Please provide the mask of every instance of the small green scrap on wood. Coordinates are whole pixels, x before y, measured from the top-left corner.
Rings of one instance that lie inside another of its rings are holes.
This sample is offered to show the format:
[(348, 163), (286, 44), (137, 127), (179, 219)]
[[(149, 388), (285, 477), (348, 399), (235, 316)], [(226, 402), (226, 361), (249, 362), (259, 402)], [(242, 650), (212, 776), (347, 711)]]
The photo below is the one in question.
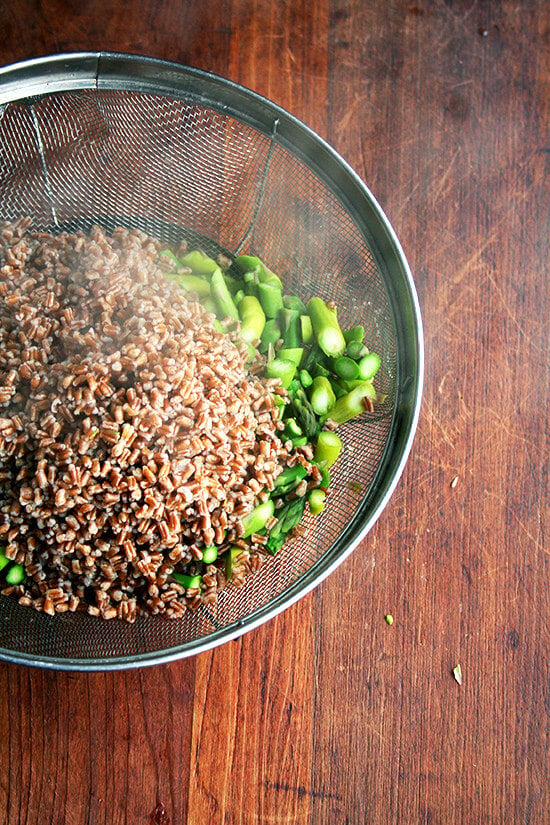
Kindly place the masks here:
[(386, 623), (391, 626), (393, 624), (394, 620), (392, 615), (390, 614), (386, 614), (384, 618), (385, 618)]
[(453, 673), (455, 680), (458, 684), (458, 685), (462, 685), (462, 673), (460, 664), (457, 664), (453, 669)]

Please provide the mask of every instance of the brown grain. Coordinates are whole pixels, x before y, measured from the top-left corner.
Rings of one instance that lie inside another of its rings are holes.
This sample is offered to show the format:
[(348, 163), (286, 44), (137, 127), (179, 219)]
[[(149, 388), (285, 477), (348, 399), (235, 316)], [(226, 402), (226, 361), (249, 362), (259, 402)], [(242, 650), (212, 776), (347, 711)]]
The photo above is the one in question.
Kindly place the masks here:
[[(272, 489), (276, 476), (291, 458), (278, 437), (277, 409), (272, 400), (273, 383), (252, 375), (246, 368), (247, 351), (234, 334), (225, 335), (213, 329), (213, 317), (166, 279), (156, 263), (161, 246), (140, 232), (117, 229), (110, 238), (98, 227), (87, 237), (83, 233), (52, 235), (28, 231), (28, 222), (0, 226), (0, 284), (4, 298), (0, 312), (0, 532), (6, 539), (6, 555), (26, 565), (26, 584), (6, 589), (22, 602), (49, 613), (86, 608), (90, 614), (133, 621), (139, 611), (180, 616), (182, 606), (198, 607), (202, 593), (180, 589), (169, 578), (175, 567), (202, 558), (202, 549), (216, 540), (221, 552), (243, 533), (242, 518)], [(251, 548), (242, 551), (233, 568), (232, 580), (237, 586), (262, 562), (253, 560), (266, 539), (256, 536)], [(207, 602), (213, 601), (225, 576), (210, 574), (202, 594)], [(308, 462), (307, 452), (291, 461)]]

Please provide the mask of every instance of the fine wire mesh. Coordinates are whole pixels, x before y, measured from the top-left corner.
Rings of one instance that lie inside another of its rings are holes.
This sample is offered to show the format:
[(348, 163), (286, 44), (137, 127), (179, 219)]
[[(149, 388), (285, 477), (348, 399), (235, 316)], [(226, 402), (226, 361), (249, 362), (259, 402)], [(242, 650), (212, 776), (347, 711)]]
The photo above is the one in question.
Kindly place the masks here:
[(20, 606), (11, 598), (0, 598), (0, 649), (39, 657), (108, 661), (121, 657), (138, 657), (193, 643), (217, 630), (241, 623), (284, 592), (320, 561), (351, 520), (367, 494), (390, 435), (397, 374), (395, 329), (384, 279), (363, 235), (338, 198), (311, 169), (288, 150), (241, 120), (189, 100), (128, 91), (89, 90), (55, 94), (6, 106), (0, 116), (0, 221), (31, 215), (34, 228), (72, 231), (99, 223), (109, 230), (118, 224), (136, 226), (170, 243), (199, 242), (207, 252), (247, 252), (261, 256), (284, 279), (285, 289), (307, 299), (314, 294), (337, 301), (342, 326), (363, 323), (369, 347), (383, 357), (376, 388), (388, 397), (376, 413), (343, 425), (344, 452), (331, 474), (331, 494), (323, 515), (306, 518), (306, 534), (289, 542), (275, 558), (268, 560), (239, 590), (230, 585), (221, 593), (217, 605), (187, 613), (180, 621), (141, 616), (132, 627), (120, 621), (107, 622), (81, 614), (50, 617)]

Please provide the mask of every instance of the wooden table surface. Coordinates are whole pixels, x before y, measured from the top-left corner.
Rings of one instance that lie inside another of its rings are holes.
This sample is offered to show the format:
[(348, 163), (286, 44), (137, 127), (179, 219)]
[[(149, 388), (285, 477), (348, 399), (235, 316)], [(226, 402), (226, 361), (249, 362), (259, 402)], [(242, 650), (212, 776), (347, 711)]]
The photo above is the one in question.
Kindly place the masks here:
[[(422, 415), (411, 458), (390, 504), (364, 542), (326, 582), (279, 617), (231, 644), (178, 663), (118, 674), (62, 674), (0, 664), (0, 824), (5, 825), (172, 825), (296, 823), (300, 825), (543, 823), (550, 821), (549, 768), (550, 723), (549, 618), (549, 299), (548, 212), (550, 5), (546, 0), (220, 0), (110, 0), (13, 0), (0, 4), (1, 63), (62, 51), (108, 49), (154, 55), (212, 70), (266, 95), (309, 124), (342, 153), (372, 189), (397, 231), (413, 270), (423, 311), (427, 367)], [(464, 681), (459, 687), (451, 670), (460, 663)]]

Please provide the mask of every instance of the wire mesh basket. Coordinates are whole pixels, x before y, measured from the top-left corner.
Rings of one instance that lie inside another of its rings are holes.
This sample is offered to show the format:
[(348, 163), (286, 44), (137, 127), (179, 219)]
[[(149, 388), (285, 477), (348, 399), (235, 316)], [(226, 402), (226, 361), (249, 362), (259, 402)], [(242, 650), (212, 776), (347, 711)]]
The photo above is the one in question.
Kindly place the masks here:
[(0, 659), (58, 669), (104, 670), (146, 665), (176, 659), (213, 647), (261, 624), (308, 592), (334, 569), (367, 533), (389, 499), (406, 461), (416, 425), (422, 387), (423, 357), (420, 314), (410, 272), (397, 238), (370, 192), (343, 160), (313, 132), (279, 107), (238, 85), (205, 72), (149, 58), (107, 53), (84, 53), (33, 60), (0, 70), (0, 221), (30, 215), (35, 229), (76, 231), (100, 224), (109, 231), (118, 225), (137, 227), (168, 243), (197, 242), (207, 253), (255, 253), (281, 275), (286, 289), (306, 299), (315, 294), (336, 301), (342, 326), (363, 323), (370, 348), (382, 356), (377, 388), (387, 399), (375, 412), (342, 426), (345, 449), (332, 475), (329, 504), (321, 517), (306, 519), (306, 534), (289, 542), (277, 556), (264, 564), (241, 588), (225, 587), (216, 606), (202, 607), (177, 620), (141, 616), (134, 624), (96, 619), (83, 613), (48, 616), (0, 596)]

